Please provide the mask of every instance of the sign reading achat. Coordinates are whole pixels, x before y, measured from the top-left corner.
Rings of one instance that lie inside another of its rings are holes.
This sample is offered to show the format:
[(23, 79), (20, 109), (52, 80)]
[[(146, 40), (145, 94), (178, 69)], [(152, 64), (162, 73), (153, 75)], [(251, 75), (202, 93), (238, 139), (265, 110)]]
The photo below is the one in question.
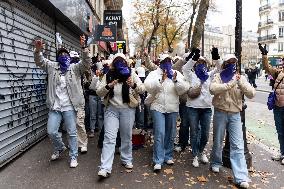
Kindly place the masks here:
[(96, 32), (96, 36), (95, 40), (98, 41), (112, 42), (116, 42), (117, 35), (116, 30), (116, 26), (110, 25), (112, 26), (101, 25), (97, 25)]
[(118, 29), (122, 29), (122, 10), (104, 10), (104, 24), (107, 25), (113, 25), (117, 26)]

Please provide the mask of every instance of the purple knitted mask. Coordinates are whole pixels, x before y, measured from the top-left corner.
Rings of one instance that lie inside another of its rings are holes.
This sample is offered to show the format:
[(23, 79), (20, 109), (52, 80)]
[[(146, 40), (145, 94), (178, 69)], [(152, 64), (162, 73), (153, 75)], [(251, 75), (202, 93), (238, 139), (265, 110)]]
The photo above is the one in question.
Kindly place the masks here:
[(165, 60), (167, 61), (163, 61), (160, 63), (160, 67), (162, 70), (167, 72), (167, 77), (170, 79), (174, 78), (173, 77), (172, 64), (171, 60)]
[(59, 62), (61, 73), (66, 73), (66, 72), (70, 65), (71, 59), (69, 55), (60, 55), (57, 60)]
[(124, 61), (119, 59), (120, 60), (116, 60), (114, 63), (114, 68), (115, 66), (116, 70), (118, 70), (121, 75), (124, 76), (129, 77), (131, 72), (130, 71), (130, 70)]
[(197, 64), (197, 66), (195, 68), (195, 73), (197, 76), (201, 81), (201, 82), (205, 82), (209, 77), (207, 70), (207, 66), (204, 64)]
[(221, 79), (223, 82), (224, 83), (228, 83), (233, 77), (236, 71), (236, 65), (234, 64), (227, 64), (220, 74)]

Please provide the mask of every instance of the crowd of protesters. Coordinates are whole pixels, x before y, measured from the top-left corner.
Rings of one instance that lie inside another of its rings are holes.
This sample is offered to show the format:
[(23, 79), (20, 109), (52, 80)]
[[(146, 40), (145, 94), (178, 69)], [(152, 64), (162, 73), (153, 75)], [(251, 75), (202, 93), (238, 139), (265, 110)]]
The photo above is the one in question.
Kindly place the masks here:
[[(139, 66), (135, 65), (138, 59), (126, 57), (126, 54), (118, 53), (107, 58), (96, 56), (91, 58), (88, 48), (84, 46), (84, 36), (81, 40), (82, 52), (80, 58), (78, 53), (62, 48), (58, 49), (56, 63), (44, 58), (41, 52), (43, 45), (41, 40), (35, 40), (35, 64), (48, 73), (47, 104), (49, 111), (47, 127), (47, 131), (53, 145), (54, 151), (50, 160), (57, 160), (66, 148), (59, 130), (62, 121), (67, 130), (69, 147), (70, 167), (74, 168), (78, 166), (77, 156), (79, 150), (82, 154), (87, 152), (88, 137), (92, 138), (98, 136), (98, 147), (102, 148), (101, 163), (98, 173), (100, 177), (106, 178), (111, 174), (114, 155), (118, 148), (121, 162), (126, 169), (133, 169), (132, 144), (132, 131), (134, 127), (142, 129), (153, 129), (154, 144), (153, 149), (153, 170), (158, 173), (164, 164), (174, 165), (174, 142), (176, 137), (177, 119), (180, 119), (179, 141), (176, 147), (176, 151), (185, 150), (190, 141), (193, 158), (192, 167), (199, 167), (199, 163), (210, 163), (210, 167), (213, 172), (218, 173), (222, 164), (222, 148), (225, 132), (228, 131), (230, 142), (230, 158), (235, 182), (242, 188), (248, 188), (250, 180), (244, 155), (244, 141), (240, 114), (243, 106), (242, 95), (252, 99), (255, 95), (255, 87), (254, 76), (249, 81), (237, 72), (236, 65), (238, 60), (232, 53), (221, 58), (216, 47), (212, 47), (212, 62), (200, 55), (200, 49), (192, 48), (190, 53), (186, 53), (181, 57), (172, 57), (166, 53), (161, 54), (157, 61), (151, 61), (147, 53), (143, 54), (142, 61)], [(282, 83), (277, 91), (277, 102), (274, 111), (275, 121), (280, 143), (281, 154), (274, 159), (282, 160), (284, 154), (283, 121), (284, 94), (282, 89), (284, 87), (283, 76), (283, 71), (279, 73), (268, 66), (265, 47), (260, 46), (264, 62), (264, 67), (276, 80), (276, 84)], [(213, 144), (210, 161), (204, 152), (208, 140), (212, 115), (213, 117)], [(255, 74), (253, 70), (249, 70), (248, 73)], [(94, 132), (100, 132), (97, 136)]]

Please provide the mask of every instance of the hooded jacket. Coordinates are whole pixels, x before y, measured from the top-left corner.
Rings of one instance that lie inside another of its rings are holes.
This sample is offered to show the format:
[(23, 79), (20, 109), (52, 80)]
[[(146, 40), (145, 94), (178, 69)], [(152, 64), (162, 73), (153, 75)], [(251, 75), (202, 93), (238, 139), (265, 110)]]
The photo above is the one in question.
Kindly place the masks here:
[(223, 82), (220, 76), (220, 73), (216, 73), (218, 74), (215, 74), (214, 78), (210, 85), (210, 92), (213, 96), (214, 95), (212, 103), (214, 107), (215, 108), (221, 111), (236, 113), (242, 111), (242, 95), (244, 94), (247, 98), (252, 99), (255, 95), (255, 89), (249, 84), (244, 76), (241, 76), (241, 77), (239, 81), (235, 80), (235, 75), (232, 80), (227, 83), (223, 83)]
[[(210, 84), (213, 79), (215, 74), (219, 72), (221, 68), (221, 60), (214, 60), (213, 63), (216, 64), (216, 68), (215, 68), (211, 71), (208, 72), (209, 77), (202, 85), (201, 89), (201, 93), (197, 98), (193, 99), (192, 99), (187, 96), (187, 100), (186, 105), (187, 107), (198, 108), (211, 108), (212, 106), (212, 98), (213, 98), (209, 91)], [(193, 69), (193, 68), (196, 63), (197, 62), (191, 59), (182, 67), (183, 73), (185, 78), (189, 84), (189, 91), (191, 87), (198, 87), (201, 83), (200, 79), (198, 78)]]
[(145, 87), (147, 91), (153, 98), (152, 100), (150, 109), (153, 110), (163, 113), (167, 113), (178, 112), (179, 110), (179, 95), (181, 95), (185, 93), (188, 89), (188, 85), (184, 78), (184, 76), (178, 71), (173, 70), (173, 72), (177, 72), (177, 78), (176, 82), (168, 78), (167, 78), (162, 82), (161, 83), (162, 79), (163, 71), (158, 67), (157, 69), (149, 73), (144, 83)]
[[(68, 69), (66, 73), (66, 77), (67, 91), (72, 104), (75, 110), (78, 111), (79, 108), (84, 107), (85, 103), (81, 83), (81, 76), (85, 71), (89, 69), (91, 61), (91, 58), (89, 53), (87, 49), (85, 49), (83, 53), (82, 60), (82, 61), (77, 64), (71, 64)], [(42, 52), (36, 52), (35, 50), (34, 55), (35, 64), (48, 73), (48, 77), (47, 96), (46, 101), (47, 107), (51, 110), (54, 106), (56, 92), (56, 84), (59, 79), (61, 71), (60, 72), (59, 62), (54, 62), (47, 59), (43, 56)]]

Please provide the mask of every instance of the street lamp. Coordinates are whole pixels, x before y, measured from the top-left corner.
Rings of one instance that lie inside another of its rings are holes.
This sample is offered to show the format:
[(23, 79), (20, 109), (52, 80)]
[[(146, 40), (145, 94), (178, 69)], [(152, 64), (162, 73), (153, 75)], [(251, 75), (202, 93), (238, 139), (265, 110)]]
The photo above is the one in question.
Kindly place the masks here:
[[(236, 0), (236, 18), (235, 37), (235, 54), (238, 59), (238, 69), (241, 75), (241, 55), (242, 49), (241, 45), (242, 41), (242, 0)], [(246, 133), (245, 120), (245, 110), (247, 107), (245, 103), (244, 96), (243, 97), (243, 105), (241, 113), (240, 111), (241, 116), (242, 128), (243, 132), (244, 148), (244, 152), (247, 165), (249, 169), (252, 165), (252, 158), (247, 147)], [(230, 157), (230, 151), (229, 134), (230, 133), (226, 132), (226, 138), (225, 145), (223, 149), (223, 162), (224, 166), (231, 168)]]

